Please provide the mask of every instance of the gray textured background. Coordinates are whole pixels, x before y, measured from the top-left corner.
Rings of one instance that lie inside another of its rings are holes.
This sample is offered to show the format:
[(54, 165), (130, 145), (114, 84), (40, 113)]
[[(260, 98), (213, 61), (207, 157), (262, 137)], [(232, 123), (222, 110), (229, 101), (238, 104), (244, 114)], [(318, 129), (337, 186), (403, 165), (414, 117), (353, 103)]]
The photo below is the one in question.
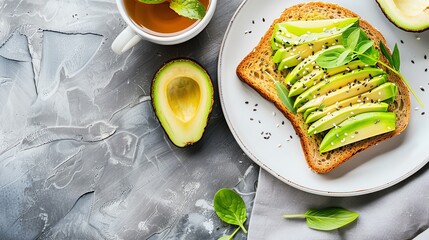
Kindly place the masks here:
[[(152, 76), (163, 63), (173, 58), (186, 57), (199, 61), (210, 72), (217, 90), (217, 58), (222, 39), (228, 23), (240, 1), (221, 1), (211, 22), (203, 32), (189, 42), (174, 46), (161, 46), (142, 41), (132, 50), (118, 57), (110, 49), (111, 40), (125, 27), (113, 0), (33, 1), (0, 0), (0, 235), (1, 239), (212, 239), (233, 231), (233, 227), (223, 224), (214, 213), (212, 203), (214, 193), (221, 187), (234, 188), (243, 195), (250, 211), (253, 201), (258, 169), (243, 153), (232, 137), (222, 115), (217, 92), (213, 111), (203, 140), (194, 146), (182, 149), (177, 148), (169, 142), (152, 111), (149, 95)], [(240, 234), (238, 239), (246, 237)]]

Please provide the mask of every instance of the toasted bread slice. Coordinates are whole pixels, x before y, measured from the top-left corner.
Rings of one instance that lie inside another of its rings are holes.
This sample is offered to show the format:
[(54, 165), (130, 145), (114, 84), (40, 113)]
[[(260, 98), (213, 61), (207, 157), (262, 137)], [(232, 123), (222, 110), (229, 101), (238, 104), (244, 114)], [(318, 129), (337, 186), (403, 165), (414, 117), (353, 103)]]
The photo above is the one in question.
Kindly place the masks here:
[[(237, 67), (236, 72), (239, 79), (246, 83), (254, 89), (262, 96), (276, 106), (292, 124), (296, 132), (300, 139), (305, 158), (310, 168), (317, 173), (327, 173), (347, 160), (359, 152), (384, 140), (399, 134), (405, 130), (409, 121), (410, 111), (410, 98), (409, 93), (405, 85), (398, 76), (387, 70), (388, 77), (388, 81), (395, 83), (398, 87), (398, 93), (394, 102), (389, 105), (389, 111), (394, 112), (397, 118), (395, 131), (369, 138), (331, 151), (323, 154), (319, 153), (319, 145), (322, 140), (320, 135), (311, 136), (307, 135), (308, 124), (306, 124), (302, 114), (293, 114), (281, 103), (272, 80), (264, 72), (268, 72), (277, 79), (281, 80), (285, 77), (275, 69), (276, 67), (272, 60), (272, 56), (273, 52), (270, 44), (270, 40), (274, 27), (275, 23), (286, 21), (301, 20), (314, 20), (340, 18), (359, 17), (357, 14), (349, 10), (338, 5), (318, 2), (311, 2), (293, 6), (285, 10), (278, 19), (275, 20), (258, 44), (241, 62)], [(388, 61), (382, 55), (379, 49), (378, 42), (386, 43), (385, 39), (379, 31), (364, 20), (360, 19), (359, 25), (375, 43), (377, 49), (380, 53), (380, 59), (388, 65)]]

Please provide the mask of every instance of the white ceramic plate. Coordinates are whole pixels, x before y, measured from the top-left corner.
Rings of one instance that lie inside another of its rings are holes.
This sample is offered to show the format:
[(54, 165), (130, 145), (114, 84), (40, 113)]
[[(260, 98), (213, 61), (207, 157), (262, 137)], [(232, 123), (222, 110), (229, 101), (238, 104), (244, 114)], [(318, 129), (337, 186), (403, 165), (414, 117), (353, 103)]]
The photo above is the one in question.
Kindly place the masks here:
[[(283, 10), (289, 6), (307, 1), (291, 0), (286, 1), (272, 0), (247, 0), (242, 3), (231, 21), (226, 33), (220, 53), (218, 70), (220, 98), (225, 117), (232, 133), (240, 146), (249, 157), (263, 168), (284, 182), (292, 186), (305, 191), (321, 195), (338, 196), (349, 196), (365, 194), (381, 190), (393, 185), (410, 176), (426, 164), (429, 159), (429, 129), (428, 124), (429, 108), (423, 108), (412, 98), (412, 111), (409, 126), (403, 134), (383, 142), (359, 154), (328, 174), (322, 175), (313, 173), (308, 167), (303, 154), (299, 140), (287, 119), (269, 102), (265, 100), (257, 93), (238, 79), (235, 73), (236, 67), (241, 60), (254, 48), (269, 27), (273, 20), (279, 16)], [(429, 59), (429, 31), (425, 33), (408, 33), (397, 28), (387, 20), (374, 0), (351, 1), (345, 0), (333, 0), (325, 2), (336, 3), (355, 12), (382, 32), (391, 48), (397, 41), (401, 53), (402, 71), (425, 104), (429, 107), (429, 71), (425, 73), (425, 68), (429, 68), (429, 60), (424, 57), (426, 53)]]

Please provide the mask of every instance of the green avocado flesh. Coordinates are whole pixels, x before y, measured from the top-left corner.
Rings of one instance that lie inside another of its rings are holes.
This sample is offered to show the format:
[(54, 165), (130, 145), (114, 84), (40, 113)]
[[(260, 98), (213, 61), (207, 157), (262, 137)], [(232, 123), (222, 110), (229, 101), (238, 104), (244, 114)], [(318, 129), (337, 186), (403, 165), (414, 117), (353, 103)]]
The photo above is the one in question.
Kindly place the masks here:
[(169, 62), (159, 69), (154, 78), (152, 84), (151, 93), (152, 103), (157, 117), (162, 127), (173, 144), (179, 147), (182, 147), (193, 144), (201, 139), (206, 127), (213, 103), (213, 86), (210, 77), (203, 67), (191, 60), (185, 59), (177, 59)]
[(314, 70), (308, 74), (304, 76), (293, 84), (289, 93), (289, 97), (295, 96), (300, 94), (304, 92), (308, 88), (312, 86), (317, 84), (322, 78), (326, 79), (330, 77), (339, 73), (348, 72), (359, 68), (363, 68), (368, 65), (359, 60), (350, 62), (346, 65), (341, 66), (329, 69), (324, 69), (318, 68)]
[(393, 112), (370, 112), (360, 114), (346, 120), (339, 125), (328, 132), (325, 136), (320, 145), (319, 150), (322, 153), (368, 138), (395, 130), (396, 116)]
[(383, 12), (392, 23), (401, 28), (407, 31), (421, 31), (425, 30), (429, 28), (429, 14), (428, 10), (429, 6), (429, 2), (424, 0), (377, 0), (377, 2)]
[(339, 48), (334, 51), (340, 51), (344, 48), (341, 35), (346, 31), (345, 35), (350, 34), (346, 30), (352, 26), (358, 26), (358, 19), (354, 18), (337, 20), (300, 21), (277, 23), (274, 27), (274, 31), (271, 42), (274, 53), (273, 62), (278, 65), (276, 70), (286, 75), (282, 84), (289, 90), (288, 97), (298, 115), (302, 113), (306, 124), (310, 124), (306, 132), (310, 136), (321, 133), (323, 139), (319, 147), (319, 152), (324, 153), (354, 142), (395, 130), (396, 120), (396, 114), (389, 111), (389, 103), (393, 102), (398, 92), (397, 86), (393, 83), (387, 81), (387, 75), (385, 71), (375, 66), (371, 66), (359, 59), (354, 60), (342, 65), (326, 69), (319, 66), (317, 60), (325, 51)]
[(302, 105), (310, 100), (320, 96), (334, 92), (338, 89), (350, 87), (354, 83), (362, 83), (362, 81), (366, 81), (374, 76), (385, 74), (384, 70), (377, 68), (367, 68), (359, 70), (353, 70), (350, 72), (344, 72), (341, 74), (337, 74), (322, 81), (311, 87), (297, 97), (295, 101), (294, 106), (296, 108)]

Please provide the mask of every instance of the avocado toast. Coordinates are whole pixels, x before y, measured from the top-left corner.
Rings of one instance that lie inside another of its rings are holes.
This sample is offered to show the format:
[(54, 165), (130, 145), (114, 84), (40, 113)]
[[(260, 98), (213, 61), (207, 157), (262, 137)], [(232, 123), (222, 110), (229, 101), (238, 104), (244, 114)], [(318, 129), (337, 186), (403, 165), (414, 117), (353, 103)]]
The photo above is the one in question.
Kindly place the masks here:
[[(283, 71), (278, 70), (280, 63), (273, 62), (273, 54), (278, 52), (273, 50), (272, 36), (278, 22), (330, 19), (360, 18), (359, 16), (349, 10), (334, 4), (312, 2), (293, 6), (285, 10), (279, 18), (275, 20), (254, 50), (245, 57), (237, 67), (237, 76), (255, 90), (266, 99), (272, 102), (285, 116), (292, 124), (301, 141), (302, 148), (307, 162), (310, 168), (317, 173), (327, 173), (359, 152), (384, 140), (399, 134), (405, 129), (409, 121), (410, 107), (410, 99), (408, 91), (405, 85), (398, 76), (389, 71), (380, 74), (379, 78), (384, 80), (375, 79), (381, 87), (383, 83), (393, 84), (397, 92), (392, 100), (379, 107), (387, 112), (383, 115), (383, 119), (389, 122), (393, 114), (395, 119), (393, 128), (376, 119), (375, 123), (383, 123), (385, 127), (390, 129), (387, 133), (382, 133), (332, 150), (324, 151), (319, 150), (327, 144), (322, 142), (325, 136), (330, 134), (311, 134), (310, 124), (323, 117), (323, 110), (316, 113), (306, 112), (305, 110), (319, 108), (324, 105), (319, 104), (302, 109), (311, 100), (317, 101), (315, 96), (295, 104), (298, 113), (294, 113), (283, 104), (278, 94), (272, 78), (283, 82), (290, 69)], [(379, 51), (378, 43), (385, 40), (380, 32), (364, 20), (359, 19), (359, 26), (375, 44), (375, 48)], [(318, 54), (310, 50), (310, 54), (303, 57), (298, 56), (294, 59), (290, 58), (295, 65)], [(360, 124), (364, 125), (374, 119), (373, 115), (369, 118), (359, 118)], [(351, 101), (348, 99), (337, 99), (343, 95), (339, 95), (329, 101)], [(380, 53), (380, 60), (388, 64), (388, 61)], [(286, 84), (291, 92), (293, 84)], [(297, 96), (302, 93), (302, 89), (297, 89)], [(377, 67), (367, 71), (378, 71)], [(310, 81), (312, 86), (311, 78), (303, 81)], [(388, 86), (382, 86), (388, 90)], [(365, 68), (372, 67), (364, 65)], [(321, 128), (325, 129), (323, 123)], [(360, 64), (351, 62), (350, 64)], [(329, 143), (335, 144), (331, 140)]]

